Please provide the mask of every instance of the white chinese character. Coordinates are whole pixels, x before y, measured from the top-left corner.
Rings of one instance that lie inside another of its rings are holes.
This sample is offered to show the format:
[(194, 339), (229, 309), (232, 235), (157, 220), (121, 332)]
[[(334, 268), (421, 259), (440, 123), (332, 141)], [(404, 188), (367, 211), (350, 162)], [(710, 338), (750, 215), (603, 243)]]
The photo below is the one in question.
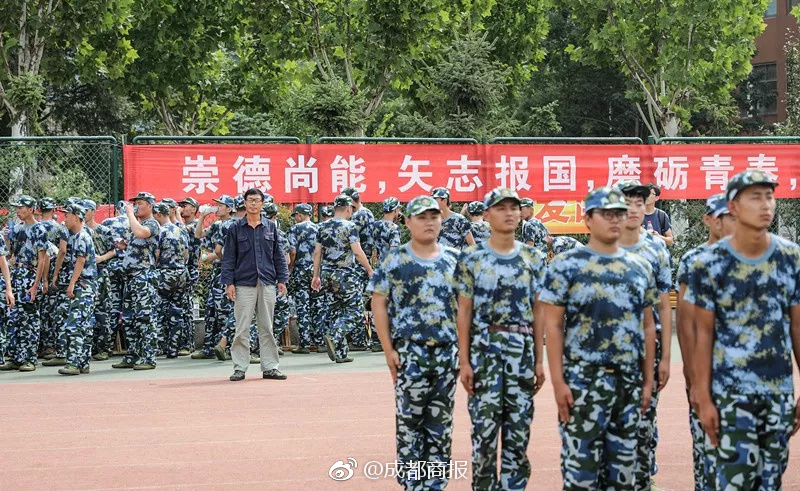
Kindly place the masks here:
[(426, 471), (427, 476), (425, 477), (429, 480), (436, 479), (443, 479), (447, 477), (448, 463), (444, 462), (428, 461), (426, 465), (427, 473)]
[(364, 161), (361, 157), (357, 159), (355, 155), (351, 155), (346, 159), (338, 154), (331, 165), (332, 173), (332, 192), (336, 193), (340, 192), (347, 187), (353, 187), (360, 193), (366, 192), (366, 185), (361, 183), (366, 179), (363, 175), (365, 170)]
[[(447, 166), (454, 167), (450, 171), (450, 177), (448, 178), (447, 189), (453, 189), (458, 192), (472, 192), (481, 187), (483, 184), (478, 175), (481, 164), (481, 160), (469, 160), (465, 154), (460, 156), (460, 160), (447, 160)], [(472, 176), (471, 180), (469, 176)]]
[(424, 178), (429, 178), (433, 176), (433, 172), (421, 172), (419, 167), (430, 166), (430, 160), (413, 160), (410, 155), (405, 155), (404, 160), (401, 166), (401, 172), (397, 173), (399, 178), (409, 178), (408, 182), (399, 188), (399, 191), (404, 192), (412, 188), (415, 184), (426, 191), (430, 191), (433, 187), (422, 180)]
[(204, 194), (207, 188), (213, 192), (218, 191), (219, 178), (218, 175), (219, 170), (216, 163), (216, 157), (213, 156), (208, 159), (204, 159), (203, 155), (198, 155), (194, 160), (188, 156), (185, 157), (185, 163), (183, 169), (183, 174), (182, 183), (187, 185), (183, 189), (184, 192), (189, 192), (195, 189), (197, 194)]
[(544, 168), (544, 191), (555, 190), (561, 190), (576, 191), (576, 158), (573, 156), (543, 156)]
[(408, 480), (417, 481), (425, 479), (425, 461), (413, 460), (405, 463), (406, 471), (406, 477)]
[(243, 193), (249, 189), (253, 188), (257, 188), (264, 192), (270, 190), (271, 186), (270, 182), (271, 178), (270, 173), (269, 158), (262, 159), (259, 154), (252, 157), (246, 158), (240, 155), (234, 164), (234, 168), (237, 169), (234, 179), (237, 184), (237, 193)]
[(310, 157), (306, 163), (306, 156), (301, 154), (296, 160), (291, 157), (286, 160), (289, 165), (285, 170), (285, 192), (290, 193), (294, 189), (303, 188), (307, 188), (309, 193), (315, 193), (318, 189), (318, 169), (313, 167), (316, 162), (316, 158)]
[(749, 167), (760, 170), (773, 180), (777, 181), (778, 177), (777, 175), (778, 169), (776, 165), (776, 156), (768, 157), (762, 153), (755, 157), (748, 157)]
[(713, 185), (718, 185), (720, 190), (724, 190), (729, 180), (729, 172), (733, 170), (731, 163), (731, 157), (724, 157), (716, 154), (711, 157), (701, 157), (703, 165), (699, 169), (704, 171), (706, 176), (705, 181), (705, 186), (706, 190), (710, 190)]
[(392, 462), (387, 462), (385, 468), (383, 478), (396, 478), (399, 474), (398, 469), (402, 469), (401, 465), (396, 461)]
[(641, 175), (640, 160), (638, 157), (629, 157), (626, 153), (619, 157), (608, 157), (609, 176), (607, 186), (613, 186), (622, 181), (635, 180), (639, 180)]
[(467, 475), (467, 461), (451, 461), (448, 466), (449, 470), (449, 479), (453, 480), (462, 479), (466, 479)]
[(683, 190), (687, 189), (688, 183), (687, 178), (688, 174), (687, 170), (689, 166), (686, 157), (655, 157), (654, 160), (657, 164), (657, 168), (655, 172), (656, 185), (668, 190), (674, 190), (678, 189)]
[(528, 156), (517, 157), (513, 156), (509, 158), (505, 155), (501, 155), (501, 161), (495, 164), (495, 167), (500, 170), (494, 177), (500, 180), (500, 186), (517, 191), (524, 190), (530, 190), (530, 186), (527, 182), (529, 172), (528, 169)]

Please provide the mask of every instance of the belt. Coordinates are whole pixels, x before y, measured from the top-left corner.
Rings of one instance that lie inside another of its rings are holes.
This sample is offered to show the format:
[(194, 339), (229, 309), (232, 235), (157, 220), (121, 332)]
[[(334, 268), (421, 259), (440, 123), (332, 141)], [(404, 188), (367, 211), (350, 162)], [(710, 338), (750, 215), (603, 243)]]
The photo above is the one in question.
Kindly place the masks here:
[(424, 340), (416, 340), (405, 338), (409, 342), (420, 346), (433, 347), (441, 347), (449, 345), (451, 343), (433, 340), (432, 339)]
[(533, 328), (529, 325), (502, 326), (494, 325), (489, 325), (489, 332), (500, 332), (517, 333), (525, 335), (533, 335)]

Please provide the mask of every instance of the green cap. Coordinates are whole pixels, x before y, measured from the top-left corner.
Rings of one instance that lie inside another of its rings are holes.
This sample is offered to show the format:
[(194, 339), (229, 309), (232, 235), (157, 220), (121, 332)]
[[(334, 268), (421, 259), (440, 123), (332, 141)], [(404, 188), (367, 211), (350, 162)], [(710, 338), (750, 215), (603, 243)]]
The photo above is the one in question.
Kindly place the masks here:
[(749, 169), (735, 175), (729, 180), (726, 191), (727, 202), (733, 200), (740, 191), (750, 186), (759, 185), (771, 186), (774, 189), (778, 184), (770, 175), (761, 170), (753, 169)]
[(139, 193), (128, 201), (144, 200), (151, 204), (155, 204), (155, 196), (152, 194), (148, 192), (139, 192)]
[(486, 194), (483, 201), (484, 206), (488, 209), (504, 200), (508, 199), (515, 200), (519, 205), (521, 201), (516, 191), (508, 188), (498, 187)]
[(270, 219), (276, 216), (278, 212), (278, 206), (274, 203), (265, 203), (262, 208), (262, 213), (265, 217)]
[(332, 217), (334, 216), (334, 212), (333, 208), (329, 205), (328, 205), (321, 208), (321, 215), (324, 217)]
[(411, 217), (425, 212), (431, 210), (441, 213), (441, 211), (438, 204), (432, 196), (419, 196), (413, 199), (406, 205), (406, 216)]
[(181, 205), (187, 204), (196, 208), (199, 208), (199, 202), (195, 199), (191, 197), (187, 197), (178, 203)]
[(11, 206), (18, 207), (22, 206), (26, 207), (35, 208), (36, 206), (36, 200), (32, 197), (28, 195), (21, 195), (11, 202)]
[(527, 198), (521, 198), (520, 201), (520, 206), (521, 208), (526, 207), (534, 207), (534, 201), (530, 198), (525, 197)]
[(53, 198), (49, 197), (44, 197), (39, 200), (38, 206), (40, 210), (45, 211), (53, 210), (57, 207), (57, 203)]
[(432, 190), (432, 192), (431, 196), (435, 198), (446, 199), (450, 200), (450, 193), (448, 189), (444, 187), (437, 187)]
[(162, 198), (161, 203), (162, 203), (166, 204), (169, 208), (177, 208), (177, 203), (174, 199), (168, 198)]
[(299, 214), (297, 213), (302, 214), (307, 216), (311, 216), (313, 212), (313, 209), (311, 205), (304, 203), (299, 203), (301, 204), (296, 205), (292, 213), (292, 215)]
[(64, 213), (73, 214), (82, 220), (85, 219), (86, 209), (81, 206), (77, 204), (70, 204), (63, 208)]
[(399, 207), (400, 202), (397, 198), (393, 197), (389, 197), (384, 200), (382, 204), (382, 209), (384, 213), (389, 213), (393, 211)]
[(477, 215), (485, 213), (486, 208), (483, 202), (479, 201), (474, 201), (469, 203), (467, 209), (469, 214), (473, 215)]
[(339, 195), (334, 199), (333, 206), (336, 207), (354, 206), (354, 202), (350, 196), (344, 195)]
[(169, 205), (163, 202), (159, 202), (153, 206), (153, 213), (165, 215), (169, 215)]
[(625, 197), (619, 189), (615, 187), (607, 187), (596, 188), (588, 194), (585, 200), (585, 211), (588, 212), (594, 209), (618, 209), (627, 210), (628, 207), (625, 201)]

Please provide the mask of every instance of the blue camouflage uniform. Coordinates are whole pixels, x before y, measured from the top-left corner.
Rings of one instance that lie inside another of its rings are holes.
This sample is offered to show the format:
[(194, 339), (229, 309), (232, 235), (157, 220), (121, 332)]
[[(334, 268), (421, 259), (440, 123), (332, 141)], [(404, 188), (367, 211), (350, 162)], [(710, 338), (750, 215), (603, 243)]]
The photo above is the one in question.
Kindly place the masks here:
[[(39, 238), (37, 252), (44, 251), (49, 258), (48, 279), (52, 281), (55, 270), (58, 249), (61, 241), (66, 240), (67, 234), (66, 227), (52, 219), (36, 221), (35, 235)], [(41, 330), (40, 343), (43, 349), (56, 348), (55, 342), (60, 333), (63, 338), (63, 324), (56, 324), (58, 304), (58, 292), (48, 290), (40, 300)], [(53, 244), (56, 248), (50, 248), (47, 244)], [(63, 345), (59, 351), (63, 355)]]
[[(371, 260), (372, 254), (374, 247), (372, 233), (372, 227), (375, 221), (374, 216), (370, 210), (363, 206), (352, 214), (350, 221), (357, 226), (360, 244), (368, 260)], [(364, 347), (368, 345), (367, 334), (366, 328), (351, 331), (350, 338), (354, 346)], [(360, 264), (356, 264), (355, 268), (359, 276), (359, 292), (363, 302), (365, 299), (365, 290), (369, 279), (367, 273)], [(373, 345), (378, 345), (377, 333), (374, 332), (374, 326), (371, 329), (371, 341)]]
[(491, 235), (491, 229), (488, 223), (484, 221), (478, 221), (476, 222), (470, 222), (470, 229), (474, 239), (477, 243), (481, 243), (487, 241)]
[(583, 244), (576, 239), (568, 236), (555, 236), (552, 240), (552, 250), (554, 255), (560, 254), (568, 250), (579, 247), (583, 247)]
[[(572, 391), (574, 399), (569, 421), (559, 423), (562, 441), (561, 462), (564, 489), (633, 489), (643, 384), (642, 363), (645, 356), (644, 332), (642, 326), (644, 309), (658, 304), (658, 292), (651, 265), (639, 255), (621, 249), (614, 255), (601, 254), (588, 247), (570, 249), (551, 260), (539, 301), (565, 307), (563, 366), (565, 381)], [(620, 194), (615, 198), (624, 201)]]
[[(121, 336), (127, 345), (127, 326), (122, 325), (123, 300), (125, 292), (127, 275), (123, 267), (123, 261), (126, 251), (117, 248), (114, 256), (107, 261), (105, 267), (108, 277), (108, 327), (113, 344), (118, 332)], [(110, 230), (112, 242), (119, 239), (129, 240), (131, 234), (130, 223), (125, 214), (119, 216), (108, 218), (101, 223)], [(118, 203), (117, 209), (121, 209)]]
[(198, 225), (199, 221), (195, 220), (186, 224), (184, 229), (187, 235), (188, 247), (187, 274), (187, 284), (185, 290), (183, 304), (184, 317), (183, 324), (184, 330), (180, 337), (179, 346), (182, 350), (191, 351), (194, 347), (194, 319), (193, 315), (195, 298), (194, 297), (199, 278), (199, 262), (202, 245), (202, 240), (195, 237), (195, 229)]
[(156, 266), (158, 274), (158, 294), (160, 298), (160, 305), (158, 313), (160, 330), (159, 337), (159, 348), (170, 358), (177, 357), (177, 352), (180, 348), (181, 337), (184, 333), (184, 321), (185, 293), (187, 285), (188, 274), (186, 266), (186, 260), (188, 256), (188, 237), (186, 231), (171, 223), (161, 226), (158, 241), (158, 258)]
[(396, 223), (382, 219), (374, 222), (372, 229), (373, 235), (374, 250), (376, 254), (378, 264), (381, 264), (388, 253), (392, 249), (399, 247), (401, 243), (400, 228)]
[[(7, 330), (8, 308), (5, 295), (5, 290), (6, 286), (5, 279), (1, 273), (0, 276), (0, 292), (4, 292), (0, 297), (0, 362), (3, 361), (8, 349), (8, 334)], [(8, 259), (9, 254), (4, 240), (0, 236), (0, 256), (6, 257)]]
[[(110, 285), (109, 275), (107, 267), (108, 261), (97, 263), (97, 277), (95, 281), (96, 290), (95, 297), (94, 320), (92, 343), (93, 354), (112, 353), (114, 345), (114, 333), (111, 326), (110, 319), (111, 312)], [(96, 256), (101, 256), (114, 249), (113, 236), (111, 229), (104, 224), (97, 224), (93, 229), (87, 226), (86, 231), (92, 236)]]
[(318, 225), (316, 243), (321, 245), (322, 251), (320, 278), (326, 299), (325, 309), (328, 323), (325, 337), (330, 339), (333, 346), (333, 359), (347, 359), (348, 349), (346, 335), (358, 329), (364, 330), (362, 292), (360, 285), (361, 277), (360, 266), (356, 265), (355, 257), (350, 245), (359, 242), (358, 227), (350, 221), (335, 217)]
[(532, 243), (534, 247), (544, 253), (547, 253), (547, 244), (546, 239), (549, 234), (549, 232), (546, 227), (541, 221), (534, 217), (533, 217), (528, 220), (523, 222), (522, 231), (522, 242), (527, 244)]
[[(68, 300), (67, 314), (65, 318), (65, 326), (63, 330), (66, 343), (66, 365), (81, 369), (85, 369), (89, 367), (92, 345), (92, 327), (91, 318), (94, 314), (96, 279), (98, 274), (94, 244), (89, 232), (84, 228), (77, 233), (68, 232), (67, 247), (63, 266), (60, 272), (63, 280), (59, 286), (65, 290), (65, 294), (71, 280), (77, 260), (82, 257), (86, 259), (84, 265), (74, 289), (74, 296)], [(77, 207), (68, 209), (70, 213), (82, 213), (82, 208)]]
[(297, 311), (298, 331), (299, 339), (298, 348), (308, 348), (312, 346), (322, 346), (323, 340), (324, 326), (318, 322), (322, 307), (322, 294), (311, 289), (311, 283), (313, 275), (313, 258), (318, 228), (317, 224), (309, 220), (291, 226), (288, 233), (289, 250), (294, 251), (294, 261), (289, 282), (289, 290), (293, 298)]
[(788, 465), (789, 440), (793, 427), (794, 404), (792, 350), (790, 308), (800, 304), (800, 247), (776, 235), (770, 235), (770, 245), (763, 256), (755, 259), (743, 257), (733, 249), (727, 237), (695, 254), (689, 265), (688, 287), (683, 300), (714, 313), (714, 337), (711, 380), (711, 396), (720, 416), (719, 447), (712, 447), (707, 437), (705, 449), (707, 485), (709, 489), (781, 489), (782, 476)]
[[(282, 347), (281, 337), (288, 327), (290, 315), (291, 305), (290, 297), (287, 295), (276, 295), (276, 299), (273, 320), (273, 333), (278, 347)], [(290, 248), (286, 235), (279, 227), (276, 221), (276, 227), (278, 235), (279, 248), (283, 254), (288, 255)]]
[(136, 238), (130, 231), (127, 247), (122, 258), (122, 269), (126, 273), (122, 315), (124, 325), (127, 330), (128, 351), (123, 360), (123, 365), (156, 365), (156, 355), (158, 347), (156, 308), (159, 300), (157, 290), (157, 274), (155, 266), (155, 256), (158, 246), (160, 226), (154, 218), (147, 218), (140, 225), (150, 230), (150, 237), (143, 239)]
[(438, 242), (443, 245), (455, 248), (462, 251), (466, 246), (466, 237), (471, 231), (470, 221), (461, 214), (451, 212), (447, 218), (442, 220), (441, 229), (438, 238)]
[[(443, 489), (448, 484), (447, 469), (450, 462), (454, 403), (458, 372), (458, 352), (456, 328), (457, 297), (455, 279), (459, 251), (442, 245), (436, 259), (422, 259), (416, 256), (407, 244), (387, 252), (385, 258), (370, 280), (367, 290), (386, 297), (392, 342), (400, 361), (395, 388), (396, 410), (396, 440), (398, 467), (398, 481), (406, 489), (422, 490)], [(439, 210), (434, 200), (426, 196), (417, 199), (429, 200), (427, 209)], [(437, 476), (428, 474), (435, 465), (446, 470)], [(425, 464), (415, 476), (412, 465), (420, 461)], [(425, 208), (421, 203), (417, 210)]]

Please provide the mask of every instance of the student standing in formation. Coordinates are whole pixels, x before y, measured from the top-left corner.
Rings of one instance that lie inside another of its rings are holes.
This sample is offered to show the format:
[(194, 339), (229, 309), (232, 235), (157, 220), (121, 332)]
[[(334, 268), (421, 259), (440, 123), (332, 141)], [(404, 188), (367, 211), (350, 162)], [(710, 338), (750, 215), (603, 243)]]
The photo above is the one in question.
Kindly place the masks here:
[[(400, 203), (398, 199), (394, 197), (389, 197), (382, 202), (383, 218), (374, 222), (371, 229), (372, 230), (373, 252), (372, 258), (374, 264), (380, 265), (388, 253), (401, 245), (400, 229), (395, 220), (400, 212), (399, 209)], [(377, 332), (374, 326), (374, 321), (371, 320), (371, 328), (375, 332), (371, 349), (372, 352), (379, 352), (383, 351)]]
[[(420, 196), (410, 201), (406, 210), (406, 223), (412, 237), (409, 243), (389, 251), (370, 281), (368, 289), (372, 294), (372, 309), (377, 330), (395, 387), (396, 407), (396, 440), (398, 460), (401, 464), (397, 480), (408, 490), (440, 490), (447, 486), (451, 449), (453, 411), (458, 373), (456, 321), (457, 296), (454, 279), (460, 251), (436, 243), (442, 222), (438, 204), (430, 196)], [(438, 467), (435, 475), (431, 475), (434, 467)]]
[(486, 242), (491, 234), (491, 229), (488, 223), (484, 219), (483, 217), (486, 210), (485, 205), (479, 201), (473, 201), (467, 205), (467, 211), (470, 216), (470, 224), (471, 232), (476, 243)]
[(450, 194), (449, 190), (443, 187), (437, 187), (432, 190), (431, 196), (436, 200), (440, 207), (442, 214), (442, 225), (438, 241), (441, 244), (461, 250), (468, 246), (474, 245), (475, 241), (472, 235), (469, 222), (463, 215), (453, 212), (450, 208)]
[(546, 254), (547, 252), (547, 239), (550, 235), (548, 230), (542, 222), (534, 216), (534, 203), (532, 199), (528, 198), (521, 198), (521, 207), (523, 211), (522, 219), (522, 242), (534, 247)]
[(689, 402), (689, 419), (692, 442), (693, 472), (696, 491), (702, 491), (711, 487), (704, 468), (705, 462), (705, 435), (694, 407), (694, 402), (691, 396), (691, 383), (693, 362), (692, 358), (695, 347), (696, 337), (694, 321), (694, 305), (683, 302), (687, 286), (692, 281), (689, 268), (698, 254), (721, 239), (733, 233), (735, 221), (727, 209), (727, 200), (724, 193), (712, 195), (707, 200), (703, 222), (709, 230), (708, 241), (686, 252), (680, 261), (676, 281), (679, 285), (676, 324), (679, 346), (681, 351), (687, 398)]
[(296, 224), (289, 228), (288, 237), (290, 251), (289, 272), (290, 270), (289, 291), (294, 301), (297, 311), (298, 333), (299, 339), (297, 348), (291, 351), (296, 354), (309, 354), (312, 347), (315, 349), (322, 344), (322, 326), (317, 325), (315, 321), (318, 317), (321, 306), (321, 296), (311, 288), (313, 264), (313, 257), (316, 240), (318, 225), (310, 220), (314, 210), (311, 205), (302, 203), (295, 206), (292, 215)]
[(562, 440), (561, 465), (564, 489), (634, 489), (638, 442), (637, 436), (640, 419), (649, 406), (653, 388), (653, 369), (655, 350), (655, 329), (652, 307), (660, 301), (651, 266), (640, 256), (620, 248), (618, 243), (627, 214), (625, 198), (617, 188), (604, 187), (593, 190), (586, 196), (584, 221), (590, 232), (590, 239), (586, 247), (572, 249), (557, 256), (550, 262), (539, 300), (547, 338), (548, 361), (558, 412)]
[(800, 246), (769, 233), (776, 209), (774, 189), (778, 184), (767, 174), (758, 170), (748, 170), (732, 177), (726, 189), (728, 209), (735, 219), (734, 232), (696, 255), (690, 267), (690, 282), (684, 297), (684, 303), (694, 304), (696, 336), (691, 383), (699, 417), (706, 436), (707, 477), (709, 489), (781, 489), (782, 477), (788, 463), (789, 438), (800, 428), (800, 407), (794, 400), (792, 352), (800, 360)]
[[(497, 188), (485, 196), (486, 217), (492, 231), (489, 241), (467, 248), (463, 253), (458, 267), (457, 284), (459, 298), (457, 319), (461, 381), (469, 395), (468, 406), (472, 424), (473, 489), (525, 489), (531, 471), (527, 450), (533, 414), (533, 398), (544, 382), (543, 357), (543, 333), (540, 328), (534, 329), (534, 300), (539, 291), (546, 267), (545, 254), (515, 240), (515, 232), (521, 218), (519, 197), (514, 190)], [(502, 449), (498, 476), (498, 443)]]

